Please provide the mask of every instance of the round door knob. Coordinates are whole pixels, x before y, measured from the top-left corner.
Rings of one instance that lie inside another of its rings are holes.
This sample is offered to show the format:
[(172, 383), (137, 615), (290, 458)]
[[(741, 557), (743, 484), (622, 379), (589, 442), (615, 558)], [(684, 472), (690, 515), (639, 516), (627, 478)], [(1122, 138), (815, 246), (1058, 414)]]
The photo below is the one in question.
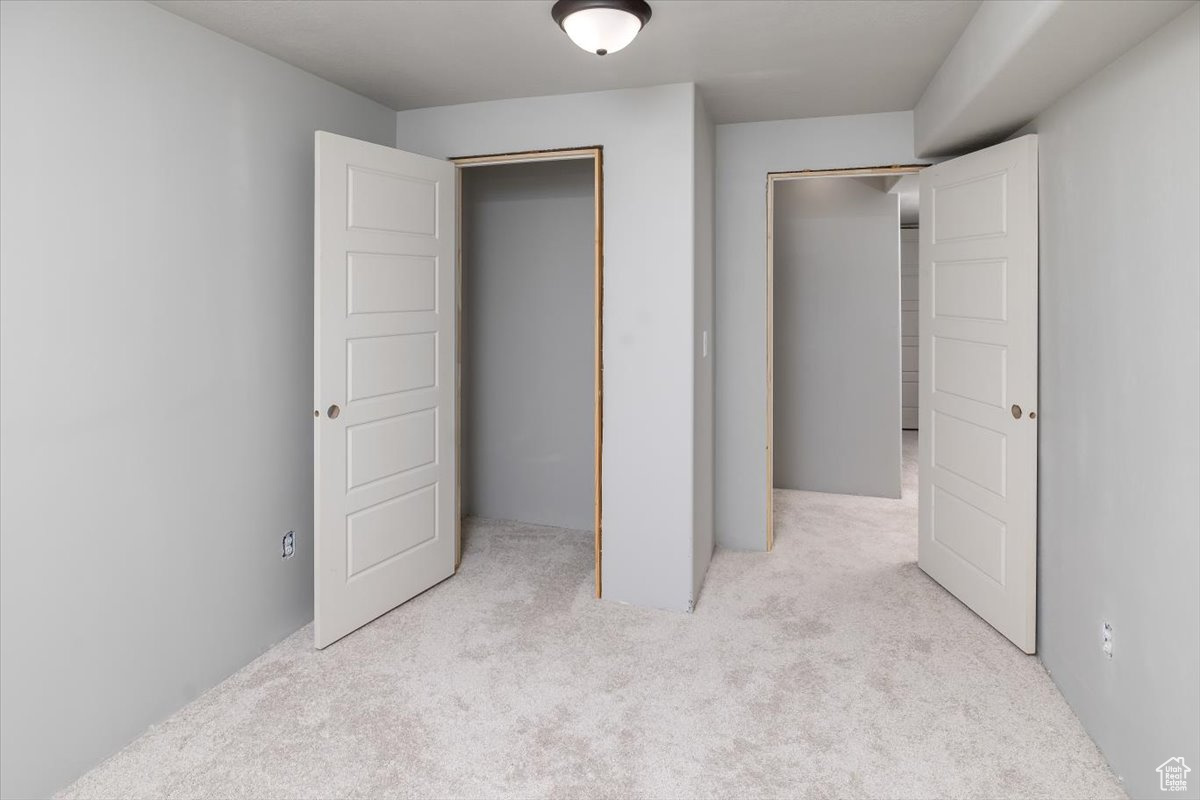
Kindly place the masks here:
[(329, 407), (327, 411), (327, 416), (331, 419), (336, 419), (340, 414), (340, 409), (338, 405), (334, 404)]
[(1014, 419), (1020, 419), (1022, 415), (1022, 410), (1020, 406), (1014, 403), (1011, 408), (1011, 412)]

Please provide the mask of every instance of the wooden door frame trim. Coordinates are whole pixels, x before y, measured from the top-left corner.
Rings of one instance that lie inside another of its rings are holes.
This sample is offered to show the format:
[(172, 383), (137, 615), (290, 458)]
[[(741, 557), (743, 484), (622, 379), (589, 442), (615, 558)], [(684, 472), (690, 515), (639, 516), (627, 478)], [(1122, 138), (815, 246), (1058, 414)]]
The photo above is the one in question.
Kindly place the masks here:
[(595, 573), (594, 591), (596, 599), (602, 597), (602, 503), (603, 383), (603, 146), (594, 146), (455, 157), (448, 160), (456, 165), (456, 191), (459, 221), (456, 246), (456, 293), (457, 315), (455, 448), (457, 456), (456, 502), (457, 508), (455, 569), (461, 562), (461, 427), (462, 295), (462, 245), (461, 182), (462, 170), (466, 168), (551, 161), (592, 159), (594, 163), (594, 270), (594, 342), (593, 365), (594, 391), (594, 485), (593, 489)]
[(448, 159), (460, 167), (485, 166), (543, 161), (570, 160), (602, 157), (603, 146), (597, 145), (586, 147), (550, 149), (497, 154), (453, 157)]
[(774, 544), (773, 497), (774, 374), (774, 195), (776, 182), (821, 177), (859, 177), (916, 174), (932, 164), (907, 164), (869, 167), (768, 172), (766, 176), (766, 448), (766, 551), (772, 551)]

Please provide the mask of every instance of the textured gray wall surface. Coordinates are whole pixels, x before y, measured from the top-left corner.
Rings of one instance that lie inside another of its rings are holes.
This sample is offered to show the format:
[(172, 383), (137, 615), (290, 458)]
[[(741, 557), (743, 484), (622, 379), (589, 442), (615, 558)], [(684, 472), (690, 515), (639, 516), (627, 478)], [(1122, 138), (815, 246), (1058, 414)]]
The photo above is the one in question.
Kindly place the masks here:
[(694, 472), (693, 507), (694, 527), (692, 600), (698, 598), (714, 550), (714, 430), (713, 277), (715, 129), (698, 93), (696, 97), (694, 199), (695, 208), (694, 347), (694, 413), (693, 468)]
[[(1200, 507), (1200, 244), (1197, 237), (1200, 200), (1200, 10), (1195, 6), (1045, 111), (1031, 128), (1039, 134), (1040, 168), (1039, 653), (1057, 684), (1134, 798), (1161, 797), (1157, 767), (1171, 757), (1183, 757), (1192, 769), (1187, 796), (1200, 797)], [(1101, 627), (1106, 620), (1113, 626), (1113, 658), (1101, 652)]]
[[(146, 3), (1, 3), (0, 12), (0, 458), (0, 794), (6, 797), (46, 796), (312, 619), (313, 143), (317, 128), (390, 145), (395, 133), (392, 111)], [(281, 559), (281, 537), (290, 529), (296, 533), (297, 555)]]
[(589, 159), (468, 168), (462, 171), (461, 217), (462, 245), (462, 507), (465, 514), (591, 531), (593, 527), (594, 423), (593, 353), (594, 342), (594, 161)]

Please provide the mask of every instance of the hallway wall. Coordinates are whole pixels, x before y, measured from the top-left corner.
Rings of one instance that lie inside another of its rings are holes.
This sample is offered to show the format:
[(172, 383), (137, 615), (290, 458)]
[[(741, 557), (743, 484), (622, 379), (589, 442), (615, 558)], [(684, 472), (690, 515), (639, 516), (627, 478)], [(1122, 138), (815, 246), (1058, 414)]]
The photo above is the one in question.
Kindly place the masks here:
[[(1196, 227), (1200, 212), (1200, 7), (1195, 6), (1042, 114), (1031, 128), (1039, 134), (1041, 239), (1039, 533), (1039, 652), (1049, 671), (1134, 798), (1159, 796), (1157, 765), (1176, 755), (1200, 771), (1200, 581), (1200, 505), (1200, 247)], [(1101, 626), (1106, 620), (1113, 625), (1114, 656), (1107, 658), (1101, 650)], [(1199, 771), (1192, 771), (1190, 796), (1197, 797)]]

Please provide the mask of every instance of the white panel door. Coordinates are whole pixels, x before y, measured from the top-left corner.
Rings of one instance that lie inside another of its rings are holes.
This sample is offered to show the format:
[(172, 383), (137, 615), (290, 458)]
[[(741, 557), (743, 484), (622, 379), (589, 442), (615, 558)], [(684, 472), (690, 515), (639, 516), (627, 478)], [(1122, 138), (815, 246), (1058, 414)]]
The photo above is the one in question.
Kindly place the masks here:
[(324, 647), (451, 575), (455, 569), (456, 507), (455, 447), (456, 175), (451, 163), (323, 132), (316, 133), (315, 249), (315, 433), (314, 438), (315, 646)]
[(1030, 135), (927, 168), (921, 174), (919, 367), (920, 461), (919, 560), (922, 569), (1028, 654), (1035, 651), (1037, 459), (1038, 253), (1037, 139)]

